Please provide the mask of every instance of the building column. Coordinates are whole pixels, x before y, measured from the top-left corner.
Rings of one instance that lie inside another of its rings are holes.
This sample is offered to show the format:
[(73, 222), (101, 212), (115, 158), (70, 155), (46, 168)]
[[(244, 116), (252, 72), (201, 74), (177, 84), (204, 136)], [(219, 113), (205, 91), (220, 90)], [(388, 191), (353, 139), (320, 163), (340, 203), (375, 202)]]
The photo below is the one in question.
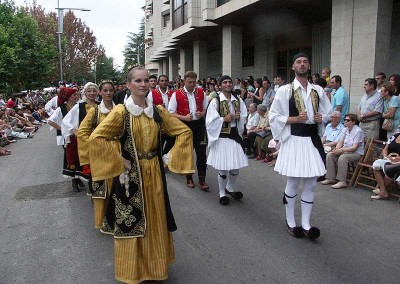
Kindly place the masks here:
[(229, 25), (230, 26), (223, 26), (222, 35), (222, 74), (231, 76), (233, 78), (242, 78), (242, 27)]
[(158, 74), (157, 75), (159, 76), (163, 74), (163, 70), (162, 72), (163, 68), (163, 62), (164, 61), (160, 60), (158, 62)]
[(175, 79), (178, 75), (178, 71), (179, 57), (177, 53), (174, 53), (170, 55), (168, 59), (169, 61), (169, 65), (168, 76), (170, 80), (175, 80)]
[(180, 52), (180, 68), (179, 73), (183, 79), (183, 75), (188, 71), (193, 70), (193, 50), (191, 49), (181, 49)]
[(163, 58), (162, 61), (162, 73), (163, 75), (167, 75), (169, 70), (168, 67), (168, 58)]
[(203, 41), (194, 41), (193, 44), (193, 71), (197, 72), (198, 78), (198, 79), (207, 78), (208, 74), (207, 73), (207, 56), (208, 58), (207, 42)]
[(393, 0), (337, 0), (332, 2), (332, 26), (331, 49), (331, 63), (332, 75), (341, 75), (344, 87), (349, 91), (350, 97), (350, 110), (354, 113), (364, 91), (363, 86), (365, 78), (373, 78), (376, 72), (385, 71), (388, 66), (392, 15)]

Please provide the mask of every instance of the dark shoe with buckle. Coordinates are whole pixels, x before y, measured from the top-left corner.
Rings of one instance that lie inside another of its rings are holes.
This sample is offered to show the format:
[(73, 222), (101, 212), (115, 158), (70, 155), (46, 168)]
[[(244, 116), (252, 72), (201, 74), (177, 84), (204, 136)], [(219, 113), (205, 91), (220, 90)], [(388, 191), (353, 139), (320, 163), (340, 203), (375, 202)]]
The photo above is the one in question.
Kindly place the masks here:
[(192, 188), (196, 187), (195, 186), (194, 182), (192, 182), (194, 181), (190, 179), (186, 181), (188, 182), (186, 183), (187, 187)]
[(207, 182), (199, 182), (199, 185), (200, 189), (204, 191), (208, 191), (209, 187), (206, 183)]
[(320, 235), (320, 230), (316, 227), (312, 227), (308, 230), (306, 230), (302, 228), (304, 235), (310, 239), (310, 240), (317, 239)]
[(80, 187), (85, 187), (85, 184), (78, 178), (75, 180), (77, 181), (77, 185)]
[(290, 227), (286, 222), (287, 228), (287, 232), (288, 230), (289, 235), (294, 236), (296, 238), (303, 238), (304, 236), (304, 229), (303, 231), (302, 227), (298, 226), (291, 228), (293, 227)]
[(225, 192), (230, 195), (236, 200), (239, 200), (243, 198), (243, 193), (239, 191), (230, 192), (226, 189), (225, 188)]
[(248, 159), (255, 159), (257, 156), (254, 154), (247, 156)]
[(74, 192), (80, 192), (80, 190), (78, 186), (77, 179), (72, 179), (72, 188)]
[(224, 196), (220, 197), (220, 204), (223, 205), (228, 205), (229, 203), (229, 198), (227, 196)]

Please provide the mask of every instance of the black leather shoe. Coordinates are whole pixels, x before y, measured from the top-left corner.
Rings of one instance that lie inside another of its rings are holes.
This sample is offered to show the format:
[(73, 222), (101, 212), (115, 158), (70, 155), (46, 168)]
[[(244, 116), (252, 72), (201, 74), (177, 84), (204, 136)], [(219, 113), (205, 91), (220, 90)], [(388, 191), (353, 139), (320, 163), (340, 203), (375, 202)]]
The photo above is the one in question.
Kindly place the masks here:
[(320, 230), (316, 227), (312, 227), (308, 230), (306, 230), (302, 228), (303, 232), (305, 236), (312, 240), (315, 239), (317, 239), (320, 235)]
[(303, 238), (304, 236), (304, 229), (303, 231), (302, 227), (297, 226), (292, 228), (293, 227), (290, 227), (286, 222), (287, 228), (287, 230), (290, 235), (295, 237), (296, 238)]
[(236, 200), (239, 200), (243, 198), (243, 193), (239, 191), (231, 192), (230, 192), (226, 189), (225, 188), (225, 192), (230, 195)]
[(225, 196), (221, 197), (220, 198), (220, 204), (223, 205), (228, 205), (229, 203), (229, 198)]
[(77, 179), (72, 179), (72, 188), (74, 192), (80, 192), (80, 190), (77, 183)]

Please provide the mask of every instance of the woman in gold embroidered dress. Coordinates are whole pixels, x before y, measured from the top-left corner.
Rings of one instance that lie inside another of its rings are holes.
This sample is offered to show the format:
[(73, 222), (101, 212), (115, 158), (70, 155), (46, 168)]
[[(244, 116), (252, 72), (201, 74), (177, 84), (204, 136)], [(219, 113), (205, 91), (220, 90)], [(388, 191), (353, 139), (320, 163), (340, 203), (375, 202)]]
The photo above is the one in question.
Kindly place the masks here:
[[(85, 174), (90, 174), (89, 157), (89, 146), (90, 148), (89, 138), (94, 129), (103, 121), (113, 108), (115, 105), (113, 102), (113, 96), (115, 92), (113, 81), (106, 80), (101, 82), (99, 86), (99, 93), (102, 98), (101, 103), (97, 106), (90, 109), (79, 127), (77, 136), (79, 160)], [(90, 193), (93, 202), (94, 212), (94, 227), (100, 230), (105, 213), (107, 203), (112, 184), (112, 177), (111, 179), (92, 183), (92, 189)], [(118, 153), (120, 153), (120, 144), (118, 140), (114, 140), (113, 145)]]
[[(127, 74), (128, 88), (131, 93), (125, 104), (116, 106), (103, 122), (96, 128), (90, 137), (90, 162), (93, 181), (115, 177), (106, 214), (103, 223), (102, 232), (114, 235), (115, 279), (127, 283), (139, 283), (146, 280), (165, 280), (168, 276), (168, 265), (174, 261), (174, 249), (171, 231), (175, 230), (165, 186), (165, 177), (160, 163), (161, 157), (159, 138), (160, 127), (168, 136), (176, 136), (176, 142), (170, 153), (168, 166), (171, 171), (182, 174), (189, 174), (194, 172), (192, 148), (192, 134), (189, 128), (176, 118), (171, 116), (164, 108), (159, 106), (155, 107), (145, 97), (149, 90), (149, 75), (147, 70), (136, 66)], [(121, 137), (122, 154), (123, 158), (111, 148), (110, 141), (115, 137)]]

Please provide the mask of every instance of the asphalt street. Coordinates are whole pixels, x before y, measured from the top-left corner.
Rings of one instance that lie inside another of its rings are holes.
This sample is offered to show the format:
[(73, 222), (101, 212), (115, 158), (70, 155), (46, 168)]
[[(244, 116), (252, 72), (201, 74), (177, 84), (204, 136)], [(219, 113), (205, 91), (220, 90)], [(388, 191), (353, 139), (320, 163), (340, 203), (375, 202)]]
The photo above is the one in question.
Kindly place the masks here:
[[(229, 206), (221, 206), (218, 201), (217, 177), (215, 169), (208, 169), (207, 181), (210, 186), (210, 192), (203, 192), (197, 187), (191, 190), (185, 186), (185, 177), (168, 173), (167, 178), (170, 197), (178, 228), (174, 234), (176, 261), (170, 268), (167, 283), (394, 283), (400, 282), (400, 236), (400, 206), (395, 199), (387, 201), (369, 199), (371, 193), (366, 189), (352, 188), (335, 190), (318, 184), (311, 223), (321, 229), (321, 237), (316, 241), (292, 238), (286, 231), (282, 195), (286, 180), (265, 164), (251, 160), (249, 167), (241, 170), (236, 187), (244, 193), (244, 199), (240, 202), (232, 200)], [(92, 204), (85, 192), (73, 193), (70, 187), (70, 181), (63, 178), (61, 173), (63, 152), (56, 144), (55, 131), (51, 132), (43, 125), (33, 139), (21, 140), (6, 148), (12, 150), (12, 156), (0, 157), (0, 246), (1, 250), (0, 267), (0, 283), (114, 283), (113, 238), (94, 229)], [(298, 205), (296, 220), (300, 221), (300, 209)]]

